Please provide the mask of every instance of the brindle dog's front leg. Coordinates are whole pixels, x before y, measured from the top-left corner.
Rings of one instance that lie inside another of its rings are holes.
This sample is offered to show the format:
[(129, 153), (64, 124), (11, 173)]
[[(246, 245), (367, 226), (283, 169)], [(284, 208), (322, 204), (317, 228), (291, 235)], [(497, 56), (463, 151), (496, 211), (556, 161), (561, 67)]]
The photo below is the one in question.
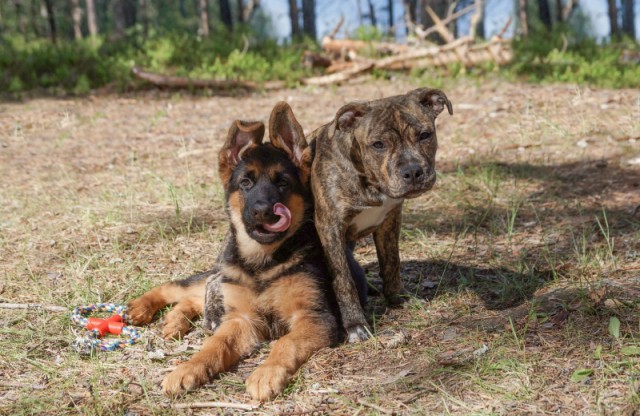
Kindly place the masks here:
[(326, 260), (333, 278), (333, 285), (341, 315), (343, 326), (347, 332), (348, 342), (352, 343), (368, 339), (370, 331), (360, 303), (358, 293), (351, 275), (345, 252), (346, 248), (346, 240), (345, 231), (341, 223), (331, 220), (332, 216), (324, 213), (316, 205), (315, 220), (316, 226), (325, 254)]
[(400, 277), (399, 236), (400, 232), (402, 203), (389, 213), (382, 224), (375, 230), (373, 236), (380, 268), (380, 274), (383, 284), (383, 293), (387, 301), (391, 305), (398, 305), (406, 300), (403, 282)]

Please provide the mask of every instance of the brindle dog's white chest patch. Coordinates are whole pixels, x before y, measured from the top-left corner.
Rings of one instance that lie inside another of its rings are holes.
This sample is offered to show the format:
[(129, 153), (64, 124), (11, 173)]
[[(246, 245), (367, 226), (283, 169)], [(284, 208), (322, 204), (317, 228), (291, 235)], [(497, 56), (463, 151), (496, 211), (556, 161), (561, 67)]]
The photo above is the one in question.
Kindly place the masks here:
[(350, 225), (355, 228), (355, 232), (357, 233), (370, 228), (376, 227), (382, 223), (389, 212), (404, 201), (401, 199), (386, 198), (382, 205), (366, 208), (355, 216), (352, 220)]

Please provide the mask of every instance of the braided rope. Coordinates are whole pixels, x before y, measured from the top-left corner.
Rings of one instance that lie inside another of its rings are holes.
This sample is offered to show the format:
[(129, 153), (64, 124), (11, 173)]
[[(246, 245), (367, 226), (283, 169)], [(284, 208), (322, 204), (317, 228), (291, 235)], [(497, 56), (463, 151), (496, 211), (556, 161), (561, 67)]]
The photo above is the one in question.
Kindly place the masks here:
[[(100, 332), (96, 329), (88, 330), (84, 336), (78, 336), (72, 345), (72, 348), (79, 353), (89, 355), (98, 350), (103, 351), (113, 351), (136, 343), (140, 336), (136, 328), (129, 326), (123, 326), (120, 334), (126, 338), (112, 339), (100, 338)], [(71, 315), (71, 321), (77, 325), (86, 328), (88, 321), (86, 316), (94, 312), (105, 312), (120, 315), (125, 323), (128, 319), (126, 314), (127, 306), (109, 303), (98, 303), (89, 305), (79, 306), (74, 309)]]

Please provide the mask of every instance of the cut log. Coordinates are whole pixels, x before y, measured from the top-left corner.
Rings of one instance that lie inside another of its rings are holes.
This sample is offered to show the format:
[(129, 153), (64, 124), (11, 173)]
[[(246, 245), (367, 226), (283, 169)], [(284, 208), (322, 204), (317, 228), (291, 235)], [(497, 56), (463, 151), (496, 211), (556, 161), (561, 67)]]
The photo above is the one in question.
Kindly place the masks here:
[(304, 85), (317, 85), (317, 86), (334, 84), (343, 82), (361, 74), (368, 72), (374, 68), (374, 63), (367, 63), (363, 64), (354, 64), (349, 68), (343, 71), (328, 75), (303, 79), (301, 82)]
[(407, 45), (385, 42), (367, 42), (358, 40), (346, 39), (335, 39), (325, 36), (322, 40), (321, 45), (323, 50), (332, 56), (339, 57), (344, 57), (351, 51), (358, 53), (359, 52), (369, 49), (385, 55), (390, 54), (396, 54), (405, 52), (409, 49)]
[(231, 90), (243, 89), (246, 90), (259, 90), (257, 89), (269, 90), (282, 89), (287, 85), (281, 81), (271, 81), (261, 85), (256, 83), (246, 81), (234, 80), (198, 79), (192, 79), (184, 77), (170, 76), (163, 75), (147, 72), (136, 66), (132, 68), (132, 73), (138, 78), (146, 81), (156, 86), (177, 89), (187, 89), (191, 88), (200, 89)]
[(192, 79), (184, 77), (161, 75), (144, 71), (136, 66), (132, 68), (132, 73), (138, 78), (160, 87), (181, 88), (187, 89), (190, 88), (206, 88), (226, 90), (233, 89), (245, 89), (252, 90), (257, 89), (257, 84), (245, 81), (229, 80), (201, 79)]

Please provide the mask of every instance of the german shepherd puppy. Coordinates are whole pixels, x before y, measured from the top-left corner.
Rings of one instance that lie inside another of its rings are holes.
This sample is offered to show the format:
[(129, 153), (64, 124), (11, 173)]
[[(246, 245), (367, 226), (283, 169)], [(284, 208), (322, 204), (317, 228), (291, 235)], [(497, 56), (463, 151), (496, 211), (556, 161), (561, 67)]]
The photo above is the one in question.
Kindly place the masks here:
[[(224, 314), (213, 335), (206, 340), (202, 349), (187, 362), (180, 365), (162, 381), (162, 388), (167, 395), (176, 395), (203, 385), (253, 351), (262, 341), (278, 338), (267, 360), (253, 372), (246, 382), (247, 390), (253, 398), (261, 401), (270, 400), (283, 391), (300, 366), (317, 350), (337, 344), (341, 339), (339, 313), (319, 238), (315, 229), (309, 181), (311, 162), (303, 132), (288, 104), (281, 102), (273, 109), (269, 123), (270, 143), (263, 143), (264, 125), (259, 122), (236, 121), (230, 128), (226, 142), (219, 154), (219, 175), (225, 186), (226, 210), (230, 220), (230, 231), (221, 258), (219, 272), (222, 276), (220, 286), (224, 308)], [(149, 323), (159, 309), (171, 303), (178, 303), (166, 316), (164, 335), (170, 337), (182, 334), (189, 328), (189, 321), (202, 313), (206, 279), (213, 271), (180, 281), (162, 285), (130, 303), (129, 315), (135, 324)], [(364, 290), (364, 273), (356, 272), (354, 278), (360, 290)]]

